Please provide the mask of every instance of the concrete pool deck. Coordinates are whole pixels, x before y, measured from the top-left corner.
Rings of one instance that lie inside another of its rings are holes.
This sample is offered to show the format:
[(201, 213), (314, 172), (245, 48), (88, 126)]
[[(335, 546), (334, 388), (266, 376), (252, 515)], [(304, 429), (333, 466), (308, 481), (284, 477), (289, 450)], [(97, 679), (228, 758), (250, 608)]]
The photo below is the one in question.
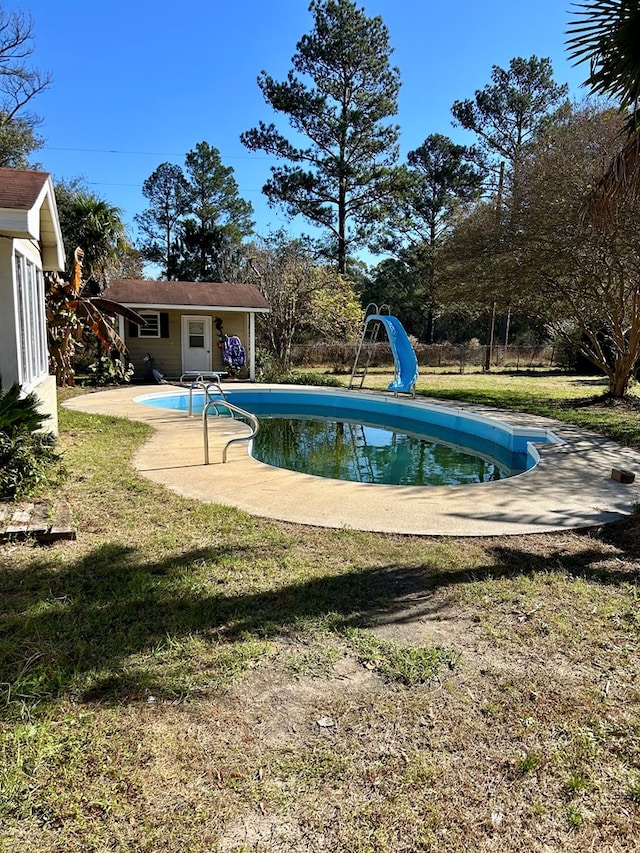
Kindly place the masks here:
[[(134, 456), (134, 467), (145, 477), (185, 497), (207, 502), (234, 506), (256, 516), (321, 527), (354, 529), (376, 532), (436, 536), (503, 536), (586, 528), (613, 522), (631, 513), (640, 499), (640, 454), (578, 427), (541, 417), (425, 399), (502, 420), (515, 425), (552, 429), (564, 444), (538, 446), (541, 459), (536, 468), (516, 477), (484, 484), (429, 487), (376, 485), (326, 479), (273, 467), (250, 458), (244, 441), (230, 446), (226, 465), (222, 463), (222, 448), (232, 435), (245, 434), (248, 428), (243, 422), (212, 419), (209, 428), (210, 465), (204, 465), (202, 417), (188, 418), (185, 413), (148, 406), (134, 401), (135, 397), (151, 393), (185, 392), (184, 387), (164, 385), (155, 387), (124, 387), (77, 396), (64, 403), (68, 408), (92, 414), (123, 417), (147, 423), (156, 431)], [(611, 479), (612, 468), (628, 469), (637, 475), (634, 484), (624, 484)], [(375, 393), (353, 391), (353, 395)]]

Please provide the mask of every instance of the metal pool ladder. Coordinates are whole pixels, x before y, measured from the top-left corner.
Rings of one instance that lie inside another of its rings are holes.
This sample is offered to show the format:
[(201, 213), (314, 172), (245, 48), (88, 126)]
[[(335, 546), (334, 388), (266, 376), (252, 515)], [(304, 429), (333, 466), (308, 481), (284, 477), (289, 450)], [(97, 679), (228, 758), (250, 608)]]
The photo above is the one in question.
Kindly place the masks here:
[[(210, 465), (209, 454), (208, 416), (210, 409), (215, 409), (216, 415), (220, 416), (219, 406), (223, 406), (230, 411), (233, 419), (234, 413), (249, 421), (251, 431), (249, 435), (236, 436), (228, 441), (223, 448), (222, 459), (223, 464), (227, 462), (227, 451), (231, 444), (242, 441), (251, 441), (257, 434), (259, 430), (259, 420), (255, 415), (229, 402), (218, 382), (210, 382), (205, 388), (205, 395), (208, 400), (205, 404), (203, 411), (203, 429), (204, 465)], [(210, 385), (216, 385), (223, 400), (217, 400), (211, 397), (210, 390)], [(190, 414), (191, 412), (191, 397), (190, 399)]]

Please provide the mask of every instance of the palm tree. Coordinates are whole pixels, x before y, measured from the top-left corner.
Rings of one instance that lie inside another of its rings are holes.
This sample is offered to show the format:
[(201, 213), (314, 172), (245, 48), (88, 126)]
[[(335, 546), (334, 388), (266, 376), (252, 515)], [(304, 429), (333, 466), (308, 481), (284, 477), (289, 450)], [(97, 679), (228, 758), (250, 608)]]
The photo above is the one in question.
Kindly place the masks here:
[(73, 269), (75, 247), (81, 247), (84, 253), (83, 270), (84, 281), (93, 294), (101, 293), (108, 281), (121, 266), (122, 259), (130, 248), (121, 210), (72, 182), (71, 184), (56, 184), (56, 196), (63, 236), (67, 250), (67, 269)]
[(120, 315), (139, 325), (146, 325), (145, 320), (135, 311), (111, 300), (86, 294), (87, 281), (83, 278), (83, 264), (85, 253), (79, 247), (74, 250), (71, 271), (65, 279), (56, 272), (45, 272), (45, 283), (48, 347), (50, 355), (51, 372), (56, 374), (57, 386), (75, 385), (74, 355), (83, 338), (92, 338), (98, 343), (98, 358), (101, 352), (109, 353), (116, 352), (122, 357), (127, 355), (126, 346), (114, 327), (112, 317)]
[(570, 57), (578, 64), (589, 60), (591, 72), (585, 82), (593, 93), (618, 100), (620, 111), (627, 113), (625, 124), (626, 137), (620, 150), (602, 176), (587, 200), (586, 210), (592, 219), (603, 224), (611, 221), (623, 198), (637, 199), (640, 195), (640, 0), (594, 0), (577, 4), (576, 18), (569, 23), (567, 45)]

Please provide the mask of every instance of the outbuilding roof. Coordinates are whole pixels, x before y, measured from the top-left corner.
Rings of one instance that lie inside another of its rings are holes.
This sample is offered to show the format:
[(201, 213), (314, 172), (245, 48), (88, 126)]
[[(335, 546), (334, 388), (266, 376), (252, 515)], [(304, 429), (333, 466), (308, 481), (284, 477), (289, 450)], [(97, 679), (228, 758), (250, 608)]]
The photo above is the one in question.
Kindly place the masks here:
[(197, 308), (208, 310), (218, 309), (231, 310), (241, 310), (260, 313), (269, 311), (269, 305), (265, 298), (255, 285), (246, 283), (230, 283), (138, 280), (137, 280), (112, 280), (102, 295), (119, 303), (133, 307), (180, 308), (190, 309)]

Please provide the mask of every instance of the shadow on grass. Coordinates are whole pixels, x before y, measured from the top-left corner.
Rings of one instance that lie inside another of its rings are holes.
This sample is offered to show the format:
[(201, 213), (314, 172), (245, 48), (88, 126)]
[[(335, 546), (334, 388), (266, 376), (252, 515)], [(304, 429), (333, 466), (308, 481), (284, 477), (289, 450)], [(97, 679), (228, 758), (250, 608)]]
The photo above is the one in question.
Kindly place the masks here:
[[(261, 641), (314, 625), (325, 618), (337, 630), (403, 619), (409, 606), (413, 619), (432, 618), (447, 599), (433, 593), (462, 583), (545, 573), (562, 567), (567, 573), (603, 583), (637, 582), (640, 578), (637, 560), (625, 573), (602, 572), (603, 551), (586, 536), (584, 548), (568, 557), (562, 551), (539, 554), (521, 546), (506, 547), (503, 540), (486, 546), (487, 566), (442, 571), (425, 563), (419, 566), (386, 565), (355, 570), (262, 590), (237, 588), (229, 562), (258, 567), (264, 555), (260, 547), (227, 546), (196, 549), (150, 563), (139, 549), (108, 543), (60, 569), (35, 560), (29, 567), (18, 570), (5, 569), (0, 576), (0, 593), (4, 602), (4, 614), (0, 620), (0, 681), (7, 707), (14, 701), (34, 702), (59, 698), (108, 701), (139, 700), (151, 689), (158, 694), (176, 695), (169, 683), (191, 639), (211, 649), (229, 648), (250, 638)], [(166, 662), (166, 672), (155, 662), (151, 681), (145, 675), (145, 655), (151, 662), (158, 648), (175, 647), (176, 651)], [(637, 556), (637, 540), (629, 533), (628, 549)]]

